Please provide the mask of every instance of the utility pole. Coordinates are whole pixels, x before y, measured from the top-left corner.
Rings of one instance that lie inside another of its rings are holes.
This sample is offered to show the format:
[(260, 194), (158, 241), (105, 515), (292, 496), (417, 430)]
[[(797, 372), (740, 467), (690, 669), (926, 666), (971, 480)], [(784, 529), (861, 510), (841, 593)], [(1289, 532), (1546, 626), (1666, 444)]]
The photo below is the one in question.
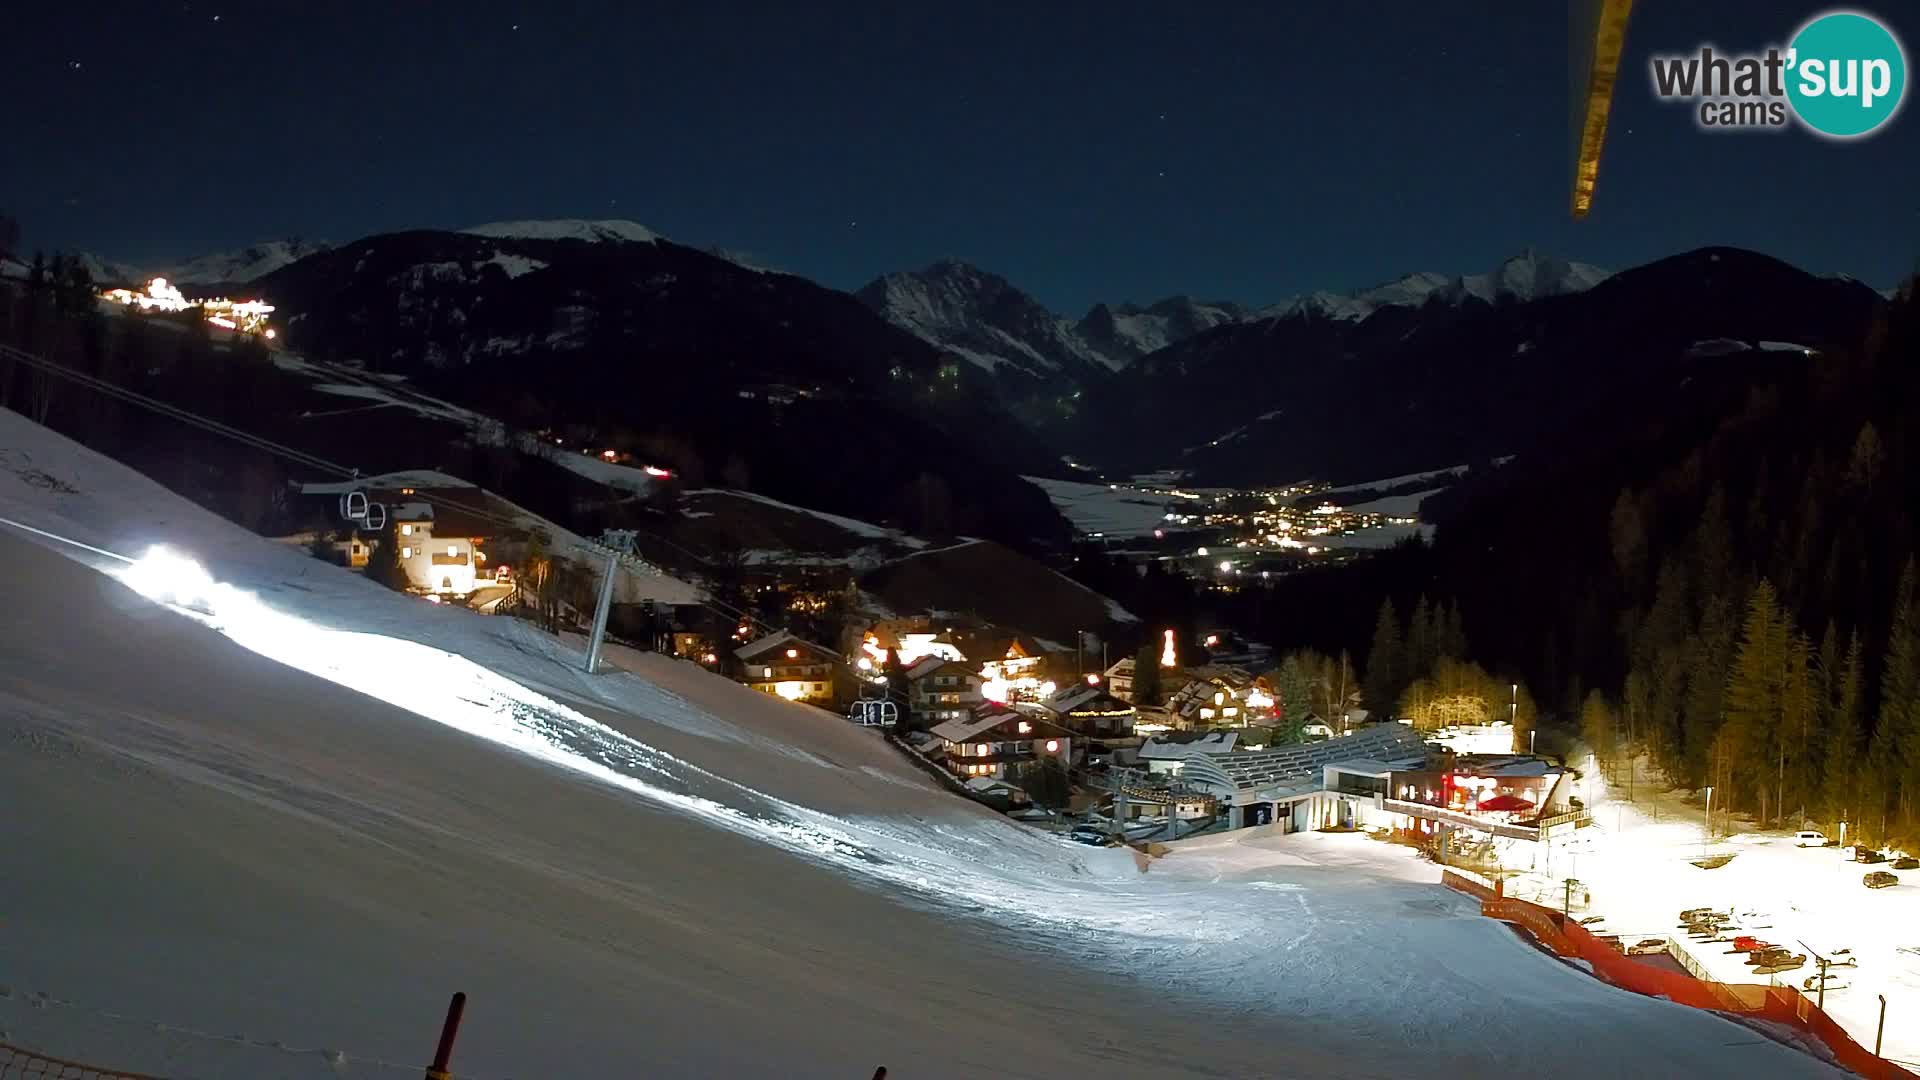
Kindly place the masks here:
[(1706, 790), (1706, 840), (1710, 842), (1713, 838), (1711, 815), (1713, 793), (1714, 789), (1712, 785), (1707, 785)]
[(603, 641), (611, 607), (618, 554), (609, 548), (607, 552), (606, 567), (594, 618), (584, 670), (590, 674), (597, 673), (601, 656)]
[(1874, 1052), (1876, 1057), (1881, 1055), (1882, 1040), (1886, 1007), (1886, 1000), (1884, 994), (1878, 994), (1878, 998), (1880, 1007), (1879, 1016), (1876, 1032), (1875, 1048)]

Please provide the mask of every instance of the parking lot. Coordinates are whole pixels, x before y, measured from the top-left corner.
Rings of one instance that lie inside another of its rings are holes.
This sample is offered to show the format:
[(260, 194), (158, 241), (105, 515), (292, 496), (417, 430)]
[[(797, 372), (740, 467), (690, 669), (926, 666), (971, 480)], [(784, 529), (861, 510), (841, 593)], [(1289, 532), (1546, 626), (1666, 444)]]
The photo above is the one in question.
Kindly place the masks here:
[[(1575, 876), (1592, 899), (1584, 914), (1606, 917), (1591, 929), (1620, 934), (1627, 945), (1644, 936), (1671, 935), (1708, 976), (1727, 983), (1775, 982), (1799, 987), (1819, 969), (1812, 957), (1850, 950), (1858, 966), (1833, 968), (1824, 1007), (1860, 1044), (1872, 1049), (1880, 1016), (1879, 994), (1887, 1001), (1882, 1055), (1910, 1064), (1920, 1061), (1920, 870), (1893, 870), (1891, 862), (1867, 865), (1852, 861), (1837, 847), (1797, 847), (1792, 832), (1738, 831), (1707, 846), (1701, 810), (1669, 794), (1653, 804), (1643, 788), (1636, 804), (1607, 803), (1596, 807), (1594, 826), (1553, 858), (1554, 880), (1515, 883), (1540, 893), (1543, 904), (1564, 893), (1561, 875)], [(1696, 907), (1736, 913), (1723, 938), (1745, 933), (1807, 957), (1804, 966), (1772, 975), (1756, 975), (1730, 943), (1691, 940), (1678, 915)], [(1899, 884), (1870, 890), (1862, 876), (1878, 871), (1893, 873)], [(1712, 851), (1733, 856), (1721, 867), (1704, 870), (1691, 862)]]

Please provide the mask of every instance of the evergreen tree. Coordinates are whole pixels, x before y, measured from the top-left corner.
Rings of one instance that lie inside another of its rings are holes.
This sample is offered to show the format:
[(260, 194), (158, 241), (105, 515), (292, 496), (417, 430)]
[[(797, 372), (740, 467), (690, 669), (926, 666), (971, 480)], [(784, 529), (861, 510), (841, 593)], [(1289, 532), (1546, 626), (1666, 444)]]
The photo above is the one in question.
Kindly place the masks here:
[(1763, 579), (1752, 593), (1731, 670), (1727, 678), (1723, 708), (1725, 719), (1721, 734), (1738, 786), (1722, 792), (1726, 806), (1733, 807), (1735, 797), (1756, 797), (1761, 805), (1760, 821), (1767, 822), (1770, 800), (1775, 800), (1774, 753), (1786, 704), (1787, 633), (1771, 584)]
[(1441, 659), (1463, 660), (1467, 658), (1468, 646), (1461, 614), (1457, 603), (1449, 602), (1446, 606), (1439, 638), (1439, 654)]
[(1864, 678), (1864, 645), (1857, 630), (1851, 636), (1845, 657), (1834, 680), (1835, 696), (1831, 722), (1827, 732), (1823, 782), (1824, 805), (1827, 816), (1834, 821), (1851, 821), (1860, 808), (1856, 786), (1859, 779)]
[(1143, 646), (1135, 658), (1135, 670), (1132, 691), (1135, 706), (1153, 707), (1162, 704), (1163, 685), (1159, 651), (1153, 644)]
[(372, 541), (369, 553), (369, 561), (363, 572), (368, 579), (398, 591), (406, 591), (409, 584), (407, 575), (400, 563), (397, 541), (390, 527)]
[(1381, 602), (1367, 663), (1365, 678), (1365, 698), (1376, 719), (1390, 719), (1404, 683), (1404, 657), (1398, 616), (1389, 597)]
[(1409, 619), (1406, 635), (1406, 658), (1403, 676), (1407, 680), (1419, 679), (1432, 673), (1439, 652), (1435, 623), (1436, 611), (1424, 594), (1419, 597)]
[(1688, 641), (1681, 656), (1675, 687), (1681, 698), (1683, 751), (1672, 764), (1678, 770), (1673, 776), (1682, 786), (1694, 788), (1714, 782), (1716, 745), (1723, 718), (1722, 711), (1727, 671), (1731, 660), (1734, 636), (1730, 605), (1723, 597), (1710, 597), (1696, 632)]
[(1920, 795), (1920, 613), (1915, 606), (1920, 600), (1920, 587), (1913, 558), (1905, 562), (1896, 590), (1884, 666), (1875, 744), (1881, 748), (1881, 759), (1875, 765), (1884, 770), (1883, 793), (1894, 805), (1903, 836), (1914, 824), (1915, 797)]
[(1281, 662), (1276, 681), (1276, 688), (1284, 726), (1290, 729), (1298, 729), (1304, 726), (1310, 711), (1308, 680), (1297, 655), (1290, 655)]

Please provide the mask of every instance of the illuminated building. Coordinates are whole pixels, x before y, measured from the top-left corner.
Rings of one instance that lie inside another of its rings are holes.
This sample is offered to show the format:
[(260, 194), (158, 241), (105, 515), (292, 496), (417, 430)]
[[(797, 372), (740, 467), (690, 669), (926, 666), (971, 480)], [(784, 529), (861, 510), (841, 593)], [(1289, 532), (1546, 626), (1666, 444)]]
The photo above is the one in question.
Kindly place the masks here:
[(850, 677), (844, 664), (833, 653), (782, 630), (760, 638), (736, 649), (735, 655), (741, 663), (740, 680), (753, 689), (792, 701), (834, 707), (839, 699), (839, 689)]
[(975, 709), (965, 718), (943, 722), (931, 730), (945, 751), (947, 768), (963, 777), (1006, 778), (1010, 770), (1041, 760), (1054, 759), (1064, 767), (1072, 763), (1075, 740), (1071, 733), (1046, 720), (1015, 711), (990, 702)]

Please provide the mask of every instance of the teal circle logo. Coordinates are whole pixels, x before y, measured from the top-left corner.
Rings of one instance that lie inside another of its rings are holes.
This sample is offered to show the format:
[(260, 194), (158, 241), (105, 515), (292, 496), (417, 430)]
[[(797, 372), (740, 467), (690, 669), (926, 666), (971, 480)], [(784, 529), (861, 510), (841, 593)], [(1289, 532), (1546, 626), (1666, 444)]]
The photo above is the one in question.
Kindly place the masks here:
[(1906, 63), (1902, 47), (1889, 28), (1870, 16), (1850, 11), (1836, 11), (1816, 17), (1801, 28), (1790, 43), (1787, 95), (1797, 117), (1815, 132), (1833, 138), (1853, 138), (1873, 132), (1895, 116), (1903, 100), (1906, 81)]

